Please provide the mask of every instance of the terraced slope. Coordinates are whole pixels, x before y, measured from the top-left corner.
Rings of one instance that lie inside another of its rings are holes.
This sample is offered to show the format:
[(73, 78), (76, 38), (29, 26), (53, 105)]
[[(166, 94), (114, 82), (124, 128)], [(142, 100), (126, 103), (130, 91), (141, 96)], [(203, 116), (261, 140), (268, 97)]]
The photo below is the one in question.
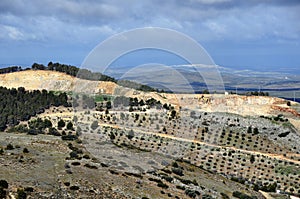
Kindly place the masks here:
[[(227, 196), (232, 199), (237, 192), (263, 198), (258, 189), (274, 191), (274, 185), (277, 190), (286, 191), (292, 194), (300, 193), (300, 171), (299, 124), (300, 118), (296, 108), (300, 106), (294, 102), (290, 107), (285, 100), (272, 97), (242, 96), (230, 95), (210, 95), (147, 93), (121, 87), (113, 83), (82, 80), (60, 73), (49, 71), (24, 71), (0, 75), (0, 86), (15, 87), (23, 86), (28, 89), (41, 89), (82, 92), (92, 94), (103, 92), (112, 96), (121, 95), (146, 100), (152, 97), (164, 103), (172, 104), (176, 109), (149, 108), (145, 106), (137, 107), (134, 111), (130, 111), (128, 107), (113, 107), (105, 112), (97, 111), (93, 108), (76, 109), (52, 108), (37, 117), (47, 118), (56, 126), (61, 119), (67, 122), (73, 121), (75, 130), (64, 128), (58, 133), (65, 134), (74, 134), (76, 130), (80, 140), (53, 143), (65, 148), (66, 154), (60, 151), (60, 161), (57, 180), (56, 186), (66, 194), (74, 195), (78, 193), (89, 195), (89, 188), (93, 196), (100, 191), (93, 187), (99, 184), (104, 184), (105, 190), (110, 189), (114, 193), (118, 193), (127, 198), (139, 197), (156, 198), (191, 198), (203, 196), (207, 198), (221, 198)], [(11, 157), (10, 152), (6, 150), (2, 165), (7, 165), (7, 161), (14, 162), (24, 156), (16, 149)], [(67, 181), (80, 187), (76, 192), (70, 192)], [(27, 172), (21, 165), (17, 169), (21, 173), (34, 176), (34, 173)], [(26, 144), (30, 151), (39, 151), (34, 145)], [(13, 177), (13, 183), (25, 182), (17, 176)], [(8, 135), (4, 134), (5, 141), (2, 148), (9, 143)], [(30, 181), (26, 184), (33, 186), (34, 182)], [(49, 139), (45, 136), (35, 139)], [(62, 164), (66, 163), (64, 171)], [(52, 192), (48, 187), (46, 192)], [(90, 158), (83, 158), (86, 154)], [(76, 157), (72, 151), (77, 153)]]

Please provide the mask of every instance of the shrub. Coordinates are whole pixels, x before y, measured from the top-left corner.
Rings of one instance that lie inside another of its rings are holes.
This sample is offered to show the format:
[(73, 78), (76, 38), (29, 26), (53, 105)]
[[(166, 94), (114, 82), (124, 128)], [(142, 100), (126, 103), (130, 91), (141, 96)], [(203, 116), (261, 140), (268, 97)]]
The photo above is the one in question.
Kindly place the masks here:
[(80, 162), (72, 162), (71, 165), (75, 166), (79, 166), (80, 164)]
[(197, 191), (188, 189), (186, 191), (185, 189), (185, 194), (190, 197), (193, 198), (195, 198), (199, 195), (201, 194)]
[(24, 148), (23, 151), (23, 153), (29, 153), (29, 150), (26, 148)]
[(185, 187), (184, 186), (176, 185), (177, 190), (178, 189), (185, 190)]
[(234, 191), (233, 194), (233, 196), (238, 198), (241, 199), (254, 199), (254, 198), (246, 194), (242, 193), (238, 191)]
[(70, 190), (75, 190), (73, 191), (78, 190), (79, 190), (79, 187), (75, 185), (74, 185), (70, 187)]
[(69, 141), (73, 141), (79, 138), (78, 137), (77, 135), (64, 135), (60, 138), (62, 138), (62, 140)]
[(90, 169), (98, 169), (98, 167), (94, 165), (86, 164), (84, 166)]
[(65, 187), (66, 186), (70, 186), (70, 182), (64, 182)]
[(160, 182), (156, 184), (158, 185), (157, 186), (165, 189), (169, 188), (169, 186), (161, 182)]
[(24, 191), (29, 192), (33, 192), (35, 190), (31, 187), (26, 187), (24, 190)]
[(185, 175), (183, 173), (183, 170), (179, 168), (172, 168), (172, 172), (177, 175), (181, 176)]
[(222, 199), (230, 199), (228, 195), (224, 193), (221, 193)]
[(61, 119), (58, 123), (58, 128), (62, 128), (66, 125), (65, 124), (64, 120)]
[(0, 188), (8, 189), (6, 188), (8, 188), (8, 182), (5, 180), (0, 180)]
[(172, 182), (173, 180), (173, 178), (169, 176), (162, 176), (162, 179), (164, 179), (169, 182)]
[(209, 194), (204, 194), (202, 197), (202, 199), (213, 199), (212, 196), (208, 195)]
[(270, 184), (260, 187), (261, 190), (267, 192), (276, 192), (277, 184), (275, 181), (274, 183)]
[(253, 164), (255, 161), (255, 156), (253, 155), (251, 155), (250, 160), (251, 163)]
[(70, 121), (67, 125), (67, 129), (69, 130), (73, 130), (73, 123)]
[(6, 146), (6, 150), (13, 150), (14, 148), (12, 144), (10, 143)]
[(92, 125), (91, 123), (91, 128), (92, 130), (96, 130), (98, 127), (99, 126), (97, 121), (93, 121)]
[(177, 162), (173, 162), (172, 165), (174, 168), (178, 168), (179, 167)]
[(27, 197), (27, 196), (26, 192), (22, 189), (18, 189), (17, 192), (17, 199), (26, 199)]
[(134, 136), (134, 131), (132, 130), (131, 129), (128, 133), (127, 138), (131, 140)]
[(257, 127), (256, 126), (253, 130), (253, 134), (255, 135), (259, 134), (259, 131)]
[(285, 137), (291, 132), (287, 131), (289, 132), (285, 132), (278, 135), (278, 137), (283, 138), (281, 137)]
[(7, 191), (2, 188), (1, 186), (0, 188), (0, 197), (1, 199), (5, 199), (7, 194)]
[(79, 157), (77, 153), (78, 152), (73, 151), (71, 152), (70, 153), (70, 158), (73, 159), (73, 158), (77, 159)]

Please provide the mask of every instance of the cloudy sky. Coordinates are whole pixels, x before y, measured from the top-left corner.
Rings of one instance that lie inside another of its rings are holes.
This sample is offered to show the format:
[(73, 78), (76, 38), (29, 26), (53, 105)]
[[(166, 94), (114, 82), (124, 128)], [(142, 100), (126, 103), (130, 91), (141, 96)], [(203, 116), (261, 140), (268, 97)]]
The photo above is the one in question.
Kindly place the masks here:
[[(194, 39), (204, 47), (218, 65), (240, 68), (275, 69), (291, 69), (300, 68), (300, 0), (250, 0), (246, 1), (238, 0), (136, 0), (72, 0), (0, 0), (0, 64), (15, 64), (30, 65), (34, 62), (46, 64), (51, 61), (80, 65), (89, 52), (99, 43), (114, 34), (136, 28), (147, 27), (159, 27), (172, 29), (186, 34)], [(165, 64), (176, 64), (171, 57), (170, 62)], [(133, 62), (124, 62), (123, 64), (136, 64)]]

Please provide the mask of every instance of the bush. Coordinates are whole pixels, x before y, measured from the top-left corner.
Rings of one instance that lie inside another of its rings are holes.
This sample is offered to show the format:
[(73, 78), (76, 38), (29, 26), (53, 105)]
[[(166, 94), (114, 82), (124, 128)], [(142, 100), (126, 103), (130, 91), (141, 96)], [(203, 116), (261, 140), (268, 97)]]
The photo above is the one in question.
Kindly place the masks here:
[(75, 166), (79, 166), (80, 164), (80, 162), (72, 162), (71, 165)]
[(66, 125), (65, 124), (64, 120), (61, 119), (58, 123), (58, 128), (62, 128)]
[(0, 188), (8, 189), (6, 188), (8, 188), (8, 182), (5, 180), (0, 180)]
[(6, 146), (6, 150), (13, 150), (14, 148), (12, 144), (10, 143)]
[(165, 189), (169, 188), (169, 186), (161, 182), (160, 182), (156, 184), (158, 185), (157, 186)]
[(0, 188), (0, 199), (5, 199), (7, 194), (7, 191), (5, 190), (1, 187)]
[(24, 190), (24, 191), (29, 192), (33, 192), (35, 190), (31, 187), (26, 187)]
[(251, 155), (250, 160), (250, 161), (252, 165), (255, 161), (255, 156), (253, 155)]
[(185, 187), (184, 186), (176, 185), (177, 190), (178, 189), (185, 190)]
[(62, 138), (62, 140), (69, 141), (73, 141), (79, 138), (78, 137), (77, 135), (64, 135), (60, 138)]
[(259, 134), (259, 131), (257, 127), (256, 126), (253, 130), (253, 134), (255, 135)]
[(26, 148), (24, 148), (23, 151), (23, 153), (29, 153), (29, 150)]
[(261, 190), (267, 192), (276, 192), (277, 184), (275, 181), (274, 183), (263, 186), (259, 188)]
[(22, 189), (18, 189), (17, 192), (17, 199), (26, 199), (27, 197), (27, 193)]
[(174, 168), (178, 168), (179, 167), (177, 162), (173, 162), (172, 165)]
[(73, 123), (70, 121), (67, 125), (67, 129), (69, 130), (73, 130)]
[(281, 137), (285, 137), (290, 134), (289, 130), (288, 132), (285, 132), (278, 135), (278, 137), (283, 138)]
[(238, 198), (241, 199), (254, 199), (254, 197), (252, 197), (246, 194), (236, 191), (234, 193), (233, 191), (233, 196)]
[(91, 123), (91, 128), (92, 130), (96, 130), (98, 127), (99, 126), (97, 121), (93, 121), (92, 125)]
[(199, 195), (201, 194), (197, 191), (188, 189), (186, 191), (185, 189), (185, 194), (190, 197), (193, 198), (195, 198)]
[(127, 138), (131, 140), (135, 135), (133, 130), (130, 130), (128, 133)]
[(185, 175), (183, 173), (183, 170), (179, 168), (172, 168), (172, 172), (177, 175), (181, 176)]
[(70, 186), (70, 182), (64, 182), (65, 187), (66, 186)]
[(98, 167), (94, 165), (86, 164), (84, 166), (90, 169), (98, 169)]
[(73, 159), (77, 159), (79, 157), (77, 153), (78, 152), (73, 151), (71, 152), (70, 153), (70, 158)]
[(78, 190), (79, 190), (79, 187), (75, 185), (74, 185), (70, 187), (70, 190), (75, 190), (73, 191)]
[(169, 176), (162, 176), (162, 179), (167, 180), (165, 181), (172, 182), (173, 180), (173, 178)]
[(202, 199), (213, 199), (212, 196), (208, 195), (209, 194), (204, 194), (202, 197)]
[(222, 199), (230, 199), (228, 195), (224, 193), (221, 193)]

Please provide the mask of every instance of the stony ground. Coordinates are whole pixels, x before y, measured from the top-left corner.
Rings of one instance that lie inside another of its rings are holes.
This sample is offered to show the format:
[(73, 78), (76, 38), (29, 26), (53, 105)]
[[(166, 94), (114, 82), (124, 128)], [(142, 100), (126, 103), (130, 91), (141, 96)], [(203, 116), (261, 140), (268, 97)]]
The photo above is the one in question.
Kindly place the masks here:
[[(300, 148), (298, 143), (300, 139), (299, 104), (293, 103), (290, 107), (285, 100), (271, 97), (224, 95), (189, 95), (153, 93), (145, 93), (117, 86), (111, 83), (80, 81), (60, 73), (44, 71), (20, 78), (13, 73), (0, 76), (1, 86), (16, 87), (24, 85), (28, 89), (46, 88), (52, 90), (72, 91), (79, 88), (89, 93), (95, 93), (97, 89), (103, 89), (110, 94), (117, 94), (146, 100), (152, 97), (164, 103), (170, 103), (175, 107), (176, 115), (171, 118), (171, 111), (153, 108), (146, 111), (129, 112), (127, 107), (109, 110), (108, 113), (92, 110), (56, 108), (51, 108), (37, 117), (50, 119), (55, 126), (61, 120), (73, 122), (80, 139), (75, 141), (64, 141), (59, 137), (47, 135), (29, 135), (17, 133), (0, 133), (0, 180), (6, 180), (9, 184), (8, 192), (16, 197), (18, 189), (24, 189), (31, 198), (172, 198), (189, 198), (193, 197), (214, 198), (233, 198), (233, 192), (237, 191), (263, 199), (263, 194), (253, 190), (255, 185), (266, 186), (276, 183), (276, 189), (293, 194), (300, 193)], [(60, 132), (75, 134), (75, 130), (70, 132), (64, 127)], [(276, 197), (269, 193), (268, 197)]]

